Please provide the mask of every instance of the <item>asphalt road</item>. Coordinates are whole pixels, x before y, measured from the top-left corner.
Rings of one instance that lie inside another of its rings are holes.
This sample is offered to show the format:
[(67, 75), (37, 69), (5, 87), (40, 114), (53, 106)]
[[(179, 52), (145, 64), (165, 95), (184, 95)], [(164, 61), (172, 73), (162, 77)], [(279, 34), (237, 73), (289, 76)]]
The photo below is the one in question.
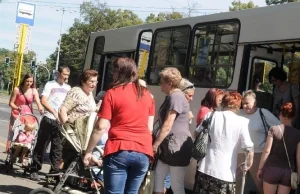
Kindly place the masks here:
[[(22, 175), (23, 171), (20, 167), (20, 164), (15, 164), (14, 167), (14, 171), (8, 174), (1, 174), (0, 172), (0, 194), (4, 193), (15, 194), (27, 194), (32, 190), (36, 188), (42, 187), (38, 182), (32, 181)], [(10, 108), (7, 104), (0, 103), (0, 165), (3, 164), (7, 155), (3, 153), (5, 149), (5, 146), (8, 132), (8, 128), (10, 116), (11, 109)], [(49, 170), (49, 166), (48, 164), (44, 164), (41, 173), (47, 173)], [(39, 115), (37, 111), (33, 112), (37, 115)]]

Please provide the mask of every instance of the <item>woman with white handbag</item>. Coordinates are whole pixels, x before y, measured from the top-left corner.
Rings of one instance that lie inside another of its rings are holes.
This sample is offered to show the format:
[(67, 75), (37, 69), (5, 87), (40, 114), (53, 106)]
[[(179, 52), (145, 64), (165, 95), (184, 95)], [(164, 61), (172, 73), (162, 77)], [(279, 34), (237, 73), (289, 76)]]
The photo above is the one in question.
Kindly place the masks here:
[[(284, 103), (281, 107), (279, 118), (283, 125), (274, 126), (270, 128), (265, 146), (261, 158), (257, 174), (257, 178), (263, 180), (263, 186), (264, 194), (289, 194), (291, 189), (296, 189), (299, 182), (300, 166), (300, 131), (292, 126), (292, 120), (295, 116), (295, 112), (292, 106), (292, 103)], [(298, 173), (294, 172), (298, 168)]]

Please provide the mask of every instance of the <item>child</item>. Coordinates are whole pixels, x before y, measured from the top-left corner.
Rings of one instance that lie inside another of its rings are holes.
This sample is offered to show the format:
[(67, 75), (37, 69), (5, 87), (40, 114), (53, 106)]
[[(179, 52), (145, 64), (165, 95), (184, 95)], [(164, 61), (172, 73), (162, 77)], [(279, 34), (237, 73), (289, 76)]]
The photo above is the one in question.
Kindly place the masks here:
[(25, 121), (24, 131), (20, 131), (17, 137), (16, 138), (14, 148), (14, 153), (12, 157), (12, 161), (15, 162), (17, 156), (18, 157), (21, 152), (21, 156), (19, 157), (19, 161), (21, 164), (28, 151), (31, 146), (31, 144), (34, 139), (33, 130), (35, 129), (36, 125), (27, 121)]

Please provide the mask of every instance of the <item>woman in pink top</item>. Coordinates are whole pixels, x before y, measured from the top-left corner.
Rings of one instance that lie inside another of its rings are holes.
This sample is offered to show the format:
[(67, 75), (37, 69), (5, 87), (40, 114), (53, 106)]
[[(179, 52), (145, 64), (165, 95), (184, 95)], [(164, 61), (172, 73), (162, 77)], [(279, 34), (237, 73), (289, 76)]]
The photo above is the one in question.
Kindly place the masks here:
[[(19, 114), (33, 114), (32, 104), (35, 99), (36, 104), (37, 102), (38, 109), (42, 114), (43, 110), (43, 106), (41, 105), (39, 95), (37, 90), (36, 90), (32, 74), (25, 74), (22, 81), (19, 86), (19, 87), (14, 88), (14, 89), (11, 95), (9, 104), (11, 108), (12, 108), (10, 121), (8, 135), (8, 140), (6, 146), (6, 152), (8, 152), (11, 143), (9, 139), (11, 133), (12, 127), (16, 118), (17, 118)], [(28, 122), (35, 123), (36, 121), (34, 117), (28, 115), (28, 119), (26, 116), (26, 120), (28, 120)], [(22, 122), (24, 122), (25, 117), (24, 117)]]
[(205, 98), (201, 101), (201, 106), (197, 116), (197, 120), (196, 121), (198, 127), (202, 121), (205, 117), (207, 113), (212, 111), (219, 107), (223, 97), (224, 92), (221, 90), (215, 88), (211, 88), (206, 94)]

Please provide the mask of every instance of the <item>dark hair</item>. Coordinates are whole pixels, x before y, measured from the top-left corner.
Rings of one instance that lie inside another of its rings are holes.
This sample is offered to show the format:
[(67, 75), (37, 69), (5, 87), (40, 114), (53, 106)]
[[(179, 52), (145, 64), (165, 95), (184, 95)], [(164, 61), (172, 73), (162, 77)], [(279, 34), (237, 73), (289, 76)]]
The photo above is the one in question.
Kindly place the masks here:
[(280, 112), (282, 116), (290, 119), (294, 118), (295, 114), (295, 111), (293, 107), (292, 103), (288, 102), (290, 103), (286, 103), (281, 106)]
[(217, 104), (216, 100), (218, 96), (223, 95), (224, 92), (222, 90), (214, 88), (211, 88), (206, 94), (204, 98), (201, 102), (201, 106), (205, 106), (209, 108), (215, 109), (217, 108)]
[(35, 84), (34, 76), (32, 74), (28, 73), (26, 74), (25, 74), (20, 84), (19, 83), (19, 87), (23, 87), (25, 83), (28, 78), (33, 78), (33, 82), (31, 86), (31, 88), (35, 88), (36, 87)]
[(66, 70), (70, 72), (70, 68), (67, 66), (59, 66), (58, 68), (58, 72), (61, 73), (63, 73), (61, 72), (65, 69), (68, 69)]
[(282, 68), (278, 67), (275, 67), (271, 69), (268, 75), (269, 81), (271, 84), (271, 78), (273, 77), (278, 80), (282, 81), (286, 81), (287, 79), (287, 74)]
[(88, 81), (91, 77), (98, 77), (98, 72), (92, 69), (87, 69), (85, 70), (81, 73), (79, 79), (80, 77), (80, 81), (79, 85), (82, 86), (82, 83), (84, 83)]
[(113, 62), (112, 67), (112, 79), (111, 88), (116, 87), (121, 85), (125, 85), (124, 86), (131, 82), (133, 82), (135, 86), (137, 91), (137, 96), (139, 100), (143, 95), (144, 91), (144, 90), (148, 90), (146, 88), (141, 86), (139, 82), (137, 70), (137, 66), (134, 60), (130, 58), (124, 57), (119, 57)]
[(224, 108), (235, 109), (239, 109), (241, 107), (241, 103), (242, 97), (237, 91), (229, 91), (228, 93), (227, 91), (223, 97), (222, 102), (222, 107)]

